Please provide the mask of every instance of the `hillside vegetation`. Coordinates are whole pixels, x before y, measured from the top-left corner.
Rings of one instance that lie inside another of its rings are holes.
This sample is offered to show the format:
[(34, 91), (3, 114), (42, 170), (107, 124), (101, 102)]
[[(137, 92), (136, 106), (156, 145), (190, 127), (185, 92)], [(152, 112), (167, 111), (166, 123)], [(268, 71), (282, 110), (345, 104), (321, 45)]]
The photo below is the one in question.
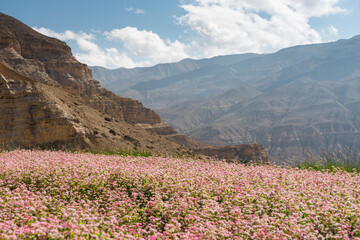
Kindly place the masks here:
[(285, 168), (268, 165), (246, 165), (217, 161), (153, 157), (111, 156), (101, 155), (43, 151), (18, 150), (0, 153), (0, 239), (61, 239), (65, 238), (84, 239), (96, 238), (107, 239), (248, 239), (360, 239), (360, 174), (340, 171), (326, 172)]

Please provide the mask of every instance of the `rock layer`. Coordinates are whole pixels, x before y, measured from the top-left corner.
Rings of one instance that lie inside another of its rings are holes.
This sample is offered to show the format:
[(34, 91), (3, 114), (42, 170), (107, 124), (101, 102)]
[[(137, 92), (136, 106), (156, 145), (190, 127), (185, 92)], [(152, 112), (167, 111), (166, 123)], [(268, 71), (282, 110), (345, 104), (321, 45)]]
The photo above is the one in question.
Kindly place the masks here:
[(38, 84), (31, 80), (11, 70), (4, 65), (0, 64), (0, 130), (0, 144), (27, 146), (40, 145), (52, 142), (61, 141), (73, 141), (85, 134), (84, 127), (80, 124), (76, 118), (67, 113), (58, 105), (49, 101), (41, 91)]
[(265, 148), (260, 144), (243, 144), (241, 145), (219, 146), (213, 146), (204, 148), (194, 149), (194, 152), (221, 159), (234, 160), (243, 163), (268, 163), (268, 158)]
[(0, 14), (0, 58), (18, 72), (23, 75), (42, 83), (55, 86), (61, 85), (64, 90), (76, 97), (85, 101), (91, 106), (100, 111), (122, 120), (132, 123), (138, 123), (157, 124), (162, 122), (159, 116), (153, 111), (145, 107), (140, 103), (130, 98), (124, 98), (114, 94), (100, 86), (99, 82), (93, 79), (91, 70), (88, 66), (77, 61), (73, 56), (70, 48), (63, 42), (57, 39), (47, 37), (37, 32), (19, 21), (4, 14)]
[[(44, 36), (17, 20), (4, 14), (0, 13), (0, 138), (0, 145), (10, 145), (30, 147), (35, 146), (70, 146), (100, 148), (109, 150), (124, 149), (132, 149), (143, 150), (159, 154), (175, 155), (191, 155), (189, 148), (196, 149), (203, 147), (208, 147), (185, 136), (181, 136), (171, 127), (164, 123), (156, 113), (150, 109), (144, 107), (141, 103), (130, 98), (123, 98), (103, 88), (97, 80), (93, 79), (91, 70), (86, 65), (79, 62), (74, 58), (69, 47), (62, 41)], [(213, 155), (214, 151), (216, 155), (226, 158), (230, 157), (248, 160), (259, 159), (258, 147), (250, 151), (250, 146), (237, 146), (230, 152), (226, 152), (232, 147), (224, 148), (210, 147), (206, 150), (197, 152)]]
[(167, 138), (184, 146), (187, 147), (196, 153), (212, 157), (212, 158), (229, 160), (244, 163), (268, 163), (268, 156), (266, 151), (264, 147), (260, 144), (252, 143), (254, 144), (243, 144), (237, 145), (219, 146), (209, 145), (195, 140), (185, 135), (179, 134), (166, 135)]
[(80, 99), (76, 98), (61, 88), (40, 83), (26, 77), (18, 73), (5, 64), (0, 64), (0, 146), (21, 147), (36, 147), (34, 146), (57, 148), (89, 148), (99, 150), (137, 150), (150, 152), (154, 154), (165, 155), (191, 155), (194, 154), (186, 148), (154, 133), (120, 120), (109, 115), (96, 110)]
[(71, 49), (62, 41), (44, 36), (17, 20), (4, 14), (0, 14), (0, 129), (0, 145), (5, 145), (29, 147), (36, 146), (66, 146), (87, 147), (107, 149), (134, 149), (169, 155), (178, 154), (191, 154), (188, 149), (154, 133), (132, 124), (146, 124), (159, 131), (169, 132), (172, 128), (163, 123), (158, 115), (135, 100), (118, 96), (100, 86), (99, 82), (93, 79), (91, 70), (84, 64), (80, 63), (72, 56)]

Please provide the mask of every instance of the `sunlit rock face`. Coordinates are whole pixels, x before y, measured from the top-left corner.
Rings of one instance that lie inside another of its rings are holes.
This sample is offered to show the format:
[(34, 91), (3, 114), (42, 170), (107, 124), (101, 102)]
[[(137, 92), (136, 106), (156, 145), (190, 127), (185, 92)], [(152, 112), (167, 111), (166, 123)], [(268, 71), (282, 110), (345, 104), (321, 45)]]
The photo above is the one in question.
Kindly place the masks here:
[[(202, 144), (187, 137), (182, 137), (170, 126), (162, 122), (161, 118), (153, 111), (134, 99), (121, 97), (102, 87), (98, 81), (93, 78), (91, 69), (86, 65), (79, 62), (74, 58), (69, 47), (62, 41), (44, 36), (17, 20), (4, 14), (0, 14), (0, 127), (0, 145), (6, 144), (29, 147), (39, 145), (43, 146), (68, 145), (83, 147), (95, 147), (145, 150), (156, 153), (171, 154), (192, 154), (189, 149), (196, 149)], [(234, 158), (239, 157), (253, 158), (253, 152), (244, 157), (244, 151), (240, 154), (232, 154)], [(224, 155), (228, 149), (217, 149), (217, 155)]]
[[(0, 145), (31, 147), (36, 146), (52, 146), (95, 147), (105, 149), (137, 149), (162, 154), (184, 154), (191, 153), (188, 149), (154, 133), (158, 131), (168, 133), (174, 129), (163, 123), (158, 115), (150, 109), (144, 107), (141, 103), (130, 98), (123, 98), (101, 87), (98, 81), (94, 80), (91, 71), (88, 66), (77, 61), (73, 56), (69, 47), (62, 41), (44, 36), (17, 20), (4, 14), (0, 14)], [(145, 130), (142, 125), (155, 131)]]
[(0, 21), (1, 32), (0, 43), (0, 58), (15, 70), (21, 74), (38, 82), (56, 86), (61, 85), (65, 91), (85, 101), (91, 106), (102, 112), (106, 113), (114, 117), (133, 123), (143, 123), (154, 124), (161, 123), (160, 117), (154, 112), (148, 108), (144, 108), (142, 104), (132, 99), (120, 97), (101, 87), (98, 81), (93, 79), (91, 70), (88, 66), (77, 61), (73, 56), (70, 48), (63, 42), (57, 39), (47, 37), (37, 32), (19, 21), (4, 14), (0, 14)]

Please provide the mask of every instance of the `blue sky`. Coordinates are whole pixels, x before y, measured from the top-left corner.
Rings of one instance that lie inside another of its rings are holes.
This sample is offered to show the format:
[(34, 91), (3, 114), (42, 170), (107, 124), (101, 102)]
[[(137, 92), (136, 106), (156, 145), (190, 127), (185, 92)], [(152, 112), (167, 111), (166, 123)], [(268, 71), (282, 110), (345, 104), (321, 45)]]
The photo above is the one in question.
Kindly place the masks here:
[(2, 12), (16, 18), (44, 34), (64, 40), (72, 49), (73, 53), (78, 60), (89, 65), (97, 65), (109, 68), (145, 66), (150, 66), (158, 63), (179, 61), (184, 58), (202, 58), (230, 54), (253, 52), (261, 53), (277, 51), (282, 48), (300, 44), (324, 42), (350, 37), (360, 34), (360, 0), (152, 0), (85, 0), (0, 0), (0, 8)]

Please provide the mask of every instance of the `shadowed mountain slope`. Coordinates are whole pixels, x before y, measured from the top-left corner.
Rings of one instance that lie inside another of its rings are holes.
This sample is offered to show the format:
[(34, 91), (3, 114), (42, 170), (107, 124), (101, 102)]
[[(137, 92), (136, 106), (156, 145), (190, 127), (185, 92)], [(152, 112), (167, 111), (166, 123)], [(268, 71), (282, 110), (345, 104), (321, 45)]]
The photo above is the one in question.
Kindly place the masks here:
[(119, 90), (142, 100), (146, 106), (152, 106), (166, 122), (182, 133), (205, 143), (220, 145), (256, 142), (262, 143), (272, 156), (286, 157), (296, 155), (300, 156), (310, 152), (319, 152), (322, 146), (331, 151), (344, 146), (360, 149), (359, 133), (360, 71), (360, 37), (356, 37), (350, 39), (327, 43), (291, 47), (272, 54), (258, 55), (236, 55), (228, 56), (231, 61), (226, 56), (218, 57), (216, 62), (205, 62), (196, 69), (158, 79), (136, 80), (135, 84), (128, 78), (129, 88)]
[[(57, 39), (44, 36), (17, 20), (0, 12), (0, 146), (70, 148), (89, 148), (99, 150), (133, 150), (144, 151), (162, 155), (196, 155), (188, 148), (195, 149), (200, 153), (221, 155), (226, 149), (217, 148), (212, 151), (207, 150), (202, 152), (201, 148), (213, 149), (213, 147), (198, 142), (184, 135), (180, 135), (171, 127), (163, 122), (157, 114), (134, 99), (121, 97), (102, 87), (98, 81), (93, 78), (91, 69), (86, 65), (79, 62), (74, 58), (69, 47), (63, 42)], [(245, 161), (267, 160), (266, 150), (259, 144), (232, 146), (232, 154), (223, 156)], [(189, 61), (186, 65), (180, 64), (183, 68), (162, 65), (157, 67), (156, 73), (164, 76), (193, 70), (199, 68)], [(131, 70), (132, 75), (139, 70)]]

